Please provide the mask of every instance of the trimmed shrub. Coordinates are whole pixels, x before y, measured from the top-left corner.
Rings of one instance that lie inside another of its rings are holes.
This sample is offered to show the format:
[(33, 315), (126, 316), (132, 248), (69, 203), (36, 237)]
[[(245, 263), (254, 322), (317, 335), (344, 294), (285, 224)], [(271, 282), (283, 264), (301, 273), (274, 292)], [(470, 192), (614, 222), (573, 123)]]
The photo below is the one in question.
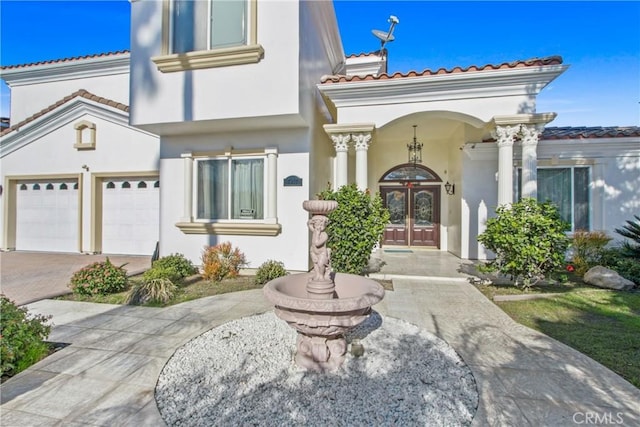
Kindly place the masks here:
[(268, 260), (261, 265), (256, 272), (255, 279), (255, 283), (258, 285), (262, 285), (274, 279), (285, 276), (288, 274), (282, 262), (273, 260)]
[(18, 307), (15, 303), (4, 296), (0, 294), (0, 372), (1, 376), (10, 375), (15, 375), (40, 360), (47, 355), (49, 350), (48, 346), (44, 341), (50, 332), (50, 327), (47, 323), (51, 316), (30, 315), (26, 309)]
[(152, 263), (152, 269), (175, 270), (178, 280), (198, 273), (198, 269), (194, 266), (192, 262), (183, 255), (178, 253), (176, 253), (160, 258)]
[(574, 233), (571, 245), (573, 249), (572, 262), (575, 268), (575, 273), (582, 278), (586, 272), (592, 267), (601, 264), (603, 256), (605, 252), (605, 246), (613, 239), (602, 231), (594, 231), (590, 232), (582, 230), (579, 230)]
[(143, 304), (147, 302), (153, 302), (165, 304), (174, 298), (178, 290), (178, 286), (170, 280), (166, 278), (153, 278), (155, 279), (145, 280), (141, 282), (137, 282), (130, 290), (127, 294), (125, 302), (127, 304)]
[(343, 273), (362, 274), (368, 264), (373, 248), (381, 239), (385, 226), (389, 220), (389, 211), (383, 207), (382, 200), (378, 193), (373, 197), (368, 190), (360, 191), (355, 184), (349, 184), (341, 187), (338, 191), (334, 191), (329, 188), (318, 194), (319, 198), (325, 200), (337, 200), (338, 208), (328, 215), (330, 221), (327, 227), (329, 238), (327, 245), (331, 250), (331, 264), (334, 271)]
[(624, 241), (622, 244), (623, 255), (640, 260), (640, 216), (634, 214), (635, 221), (631, 220), (626, 220), (627, 224), (621, 228), (616, 228), (614, 232), (632, 241)]
[(93, 295), (100, 294), (104, 295), (123, 291), (127, 287), (128, 281), (125, 268), (114, 266), (107, 257), (104, 262), (96, 262), (89, 265), (74, 273), (71, 279), (69, 286), (74, 293), (81, 295)]
[(556, 207), (549, 203), (538, 203), (535, 199), (526, 198), (509, 206), (499, 206), (496, 210), (497, 216), (487, 220), (486, 230), (478, 236), (478, 241), (488, 249), (495, 253), (496, 259), (480, 267), (480, 271), (491, 272), (498, 272), (512, 277), (517, 287), (521, 281), (525, 290), (552, 272), (562, 269), (565, 263), (565, 253), (569, 245), (569, 238), (564, 234), (570, 227), (561, 218)]
[(162, 266), (155, 266), (155, 264), (152, 268), (144, 272), (142, 276), (142, 280), (146, 282), (153, 280), (160, 279), (165, 279), (175, 283), (183, 278), (179, 272), (175, 269), (170, 267)]
[(245, 256), (238, 248), (233, 248), (231, 242), (226, 242), (213, 246), (205, 246), (202, 256), (203, 275), (204, 279), (218, 282), (226, 278), (231, 278), (236, 277), (239, 273), (239, 269), (247, 264)]

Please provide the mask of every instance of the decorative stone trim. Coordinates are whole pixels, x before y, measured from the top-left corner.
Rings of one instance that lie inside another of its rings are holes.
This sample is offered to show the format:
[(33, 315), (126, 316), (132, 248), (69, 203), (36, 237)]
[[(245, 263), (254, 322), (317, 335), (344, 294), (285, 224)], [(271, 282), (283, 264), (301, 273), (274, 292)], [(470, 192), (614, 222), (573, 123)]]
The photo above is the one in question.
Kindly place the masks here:
[(248, 223), (226, 223), (180, 222), (175, 224), (184, 234), (199, 234), (222, 235), (239, 235), (262, 236), (276, 236), (281, 233), (282, 224)]
[(73, 147), (78, 150), (94, 150), (96, 146), (96, 124), (85, 120), (77, 122), (74, 126), (76, 133), (76, 142)]
[(199, 51), (180, 54), (170, 54), (152, 57), (151, 59), (156, 65), (159, 71), (164, 73), (182, 71), (220, 67), (245, 64), (256, 63), (260, 61), (264, 55), (264, 48), (259, 44), (253, 45), (241, 46), (205, 51)]

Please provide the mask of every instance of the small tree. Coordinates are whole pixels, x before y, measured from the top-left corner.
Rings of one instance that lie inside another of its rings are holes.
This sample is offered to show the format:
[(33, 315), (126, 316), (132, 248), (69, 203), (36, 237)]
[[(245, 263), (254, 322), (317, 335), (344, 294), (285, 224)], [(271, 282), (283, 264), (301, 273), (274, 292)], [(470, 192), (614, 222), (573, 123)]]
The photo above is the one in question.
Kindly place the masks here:
[(562, 220), (555, 206), (549, 203), (539, 203), (534, 199), (526, 198), (512, 205), (499, 206), (496, 210), (497, 216), (488, 220), (485, 232), (478, 236), (478, 241), (488, 249), (495, 253), (496, 258), (481, 268), (484, 271), (495, 271), (513, 277), (516, 287), (521, 280), (523, 287), (527, 289), (548, 274), (560, 269), (564, 264), (566, 251), (570, 241), (564, 232), (569, 229), (569, 225)]
[(332, 268), (337, 272), (356, 274), (361, 274), (367, 265), (374, 246), (379, 242), (385, 226), (389, 220), (389, 212), (383, 207), (382, 200), (378, 194), (372, 197), (368, 190), (364, 191), (358, 190), (355, 184), (342, 186), (338, 191), (332, 191), (329, 187), (318, 195), (320, 199), (338, 201), (338, 208), (329, 214), (329, 224), (326, 230), (330, 237), (327, 245), (331, 250), (331, 258)]

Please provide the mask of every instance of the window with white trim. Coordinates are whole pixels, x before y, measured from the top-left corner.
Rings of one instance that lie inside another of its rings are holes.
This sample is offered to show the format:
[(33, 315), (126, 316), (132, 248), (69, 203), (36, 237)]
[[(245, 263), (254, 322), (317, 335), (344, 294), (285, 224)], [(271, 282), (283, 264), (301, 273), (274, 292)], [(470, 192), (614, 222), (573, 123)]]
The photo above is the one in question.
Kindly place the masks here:
[(265, 206), (265, 158), (258, 156), (245, 157), (221, 157), (197, 160), (196, 183), (197, 205), (196, 218), (200, 220), (264, 220)]
[[(537, 168), (537, 200), (541, 202), (550, 201), (557, 207), (563, 220), (571, 224), (571, 230), (590, 230), (590, 200), (589, 196), (590, 168), (582, 166), (573, 166), (569, 167)], [(520, 200), (522, 192), (522, 173), (520, 167), (517, 171), (517, 190), (516, 199)]]
[(249, 9), (247, 0), (173, 0), (171, 11), (171, 53), (184, 53), (247, 45), (248, 41), (248, 17)]

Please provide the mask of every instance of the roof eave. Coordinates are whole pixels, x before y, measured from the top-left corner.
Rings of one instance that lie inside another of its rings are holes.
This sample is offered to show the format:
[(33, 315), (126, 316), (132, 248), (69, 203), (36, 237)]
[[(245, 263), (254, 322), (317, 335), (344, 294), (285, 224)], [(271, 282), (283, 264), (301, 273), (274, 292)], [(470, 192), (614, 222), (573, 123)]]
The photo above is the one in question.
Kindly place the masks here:
[(427, 101), (439, 99), (458, 99), (493, 96), (503, 96), (527, 94), (536, 95), (546, 86), (565, 71), (569, 66), (560, 64), (554, 65), (453, 73), (396, 78), (376, 79), (342, 82), (321, 83), (317, 85), (320, 92), (337, 107), (361, 105)]
[(29, 65), (24, 67), (8, 68), (2, 68), (2, 79), (6, 82), (9, 87), (13, 87), (22, 85), (47, 82), (99, 76), (117, 74), (129, 73), (130, 56), (129, 51), (121, 54), (111, 56), (100, 56), (69, 61), (48, 63)]

